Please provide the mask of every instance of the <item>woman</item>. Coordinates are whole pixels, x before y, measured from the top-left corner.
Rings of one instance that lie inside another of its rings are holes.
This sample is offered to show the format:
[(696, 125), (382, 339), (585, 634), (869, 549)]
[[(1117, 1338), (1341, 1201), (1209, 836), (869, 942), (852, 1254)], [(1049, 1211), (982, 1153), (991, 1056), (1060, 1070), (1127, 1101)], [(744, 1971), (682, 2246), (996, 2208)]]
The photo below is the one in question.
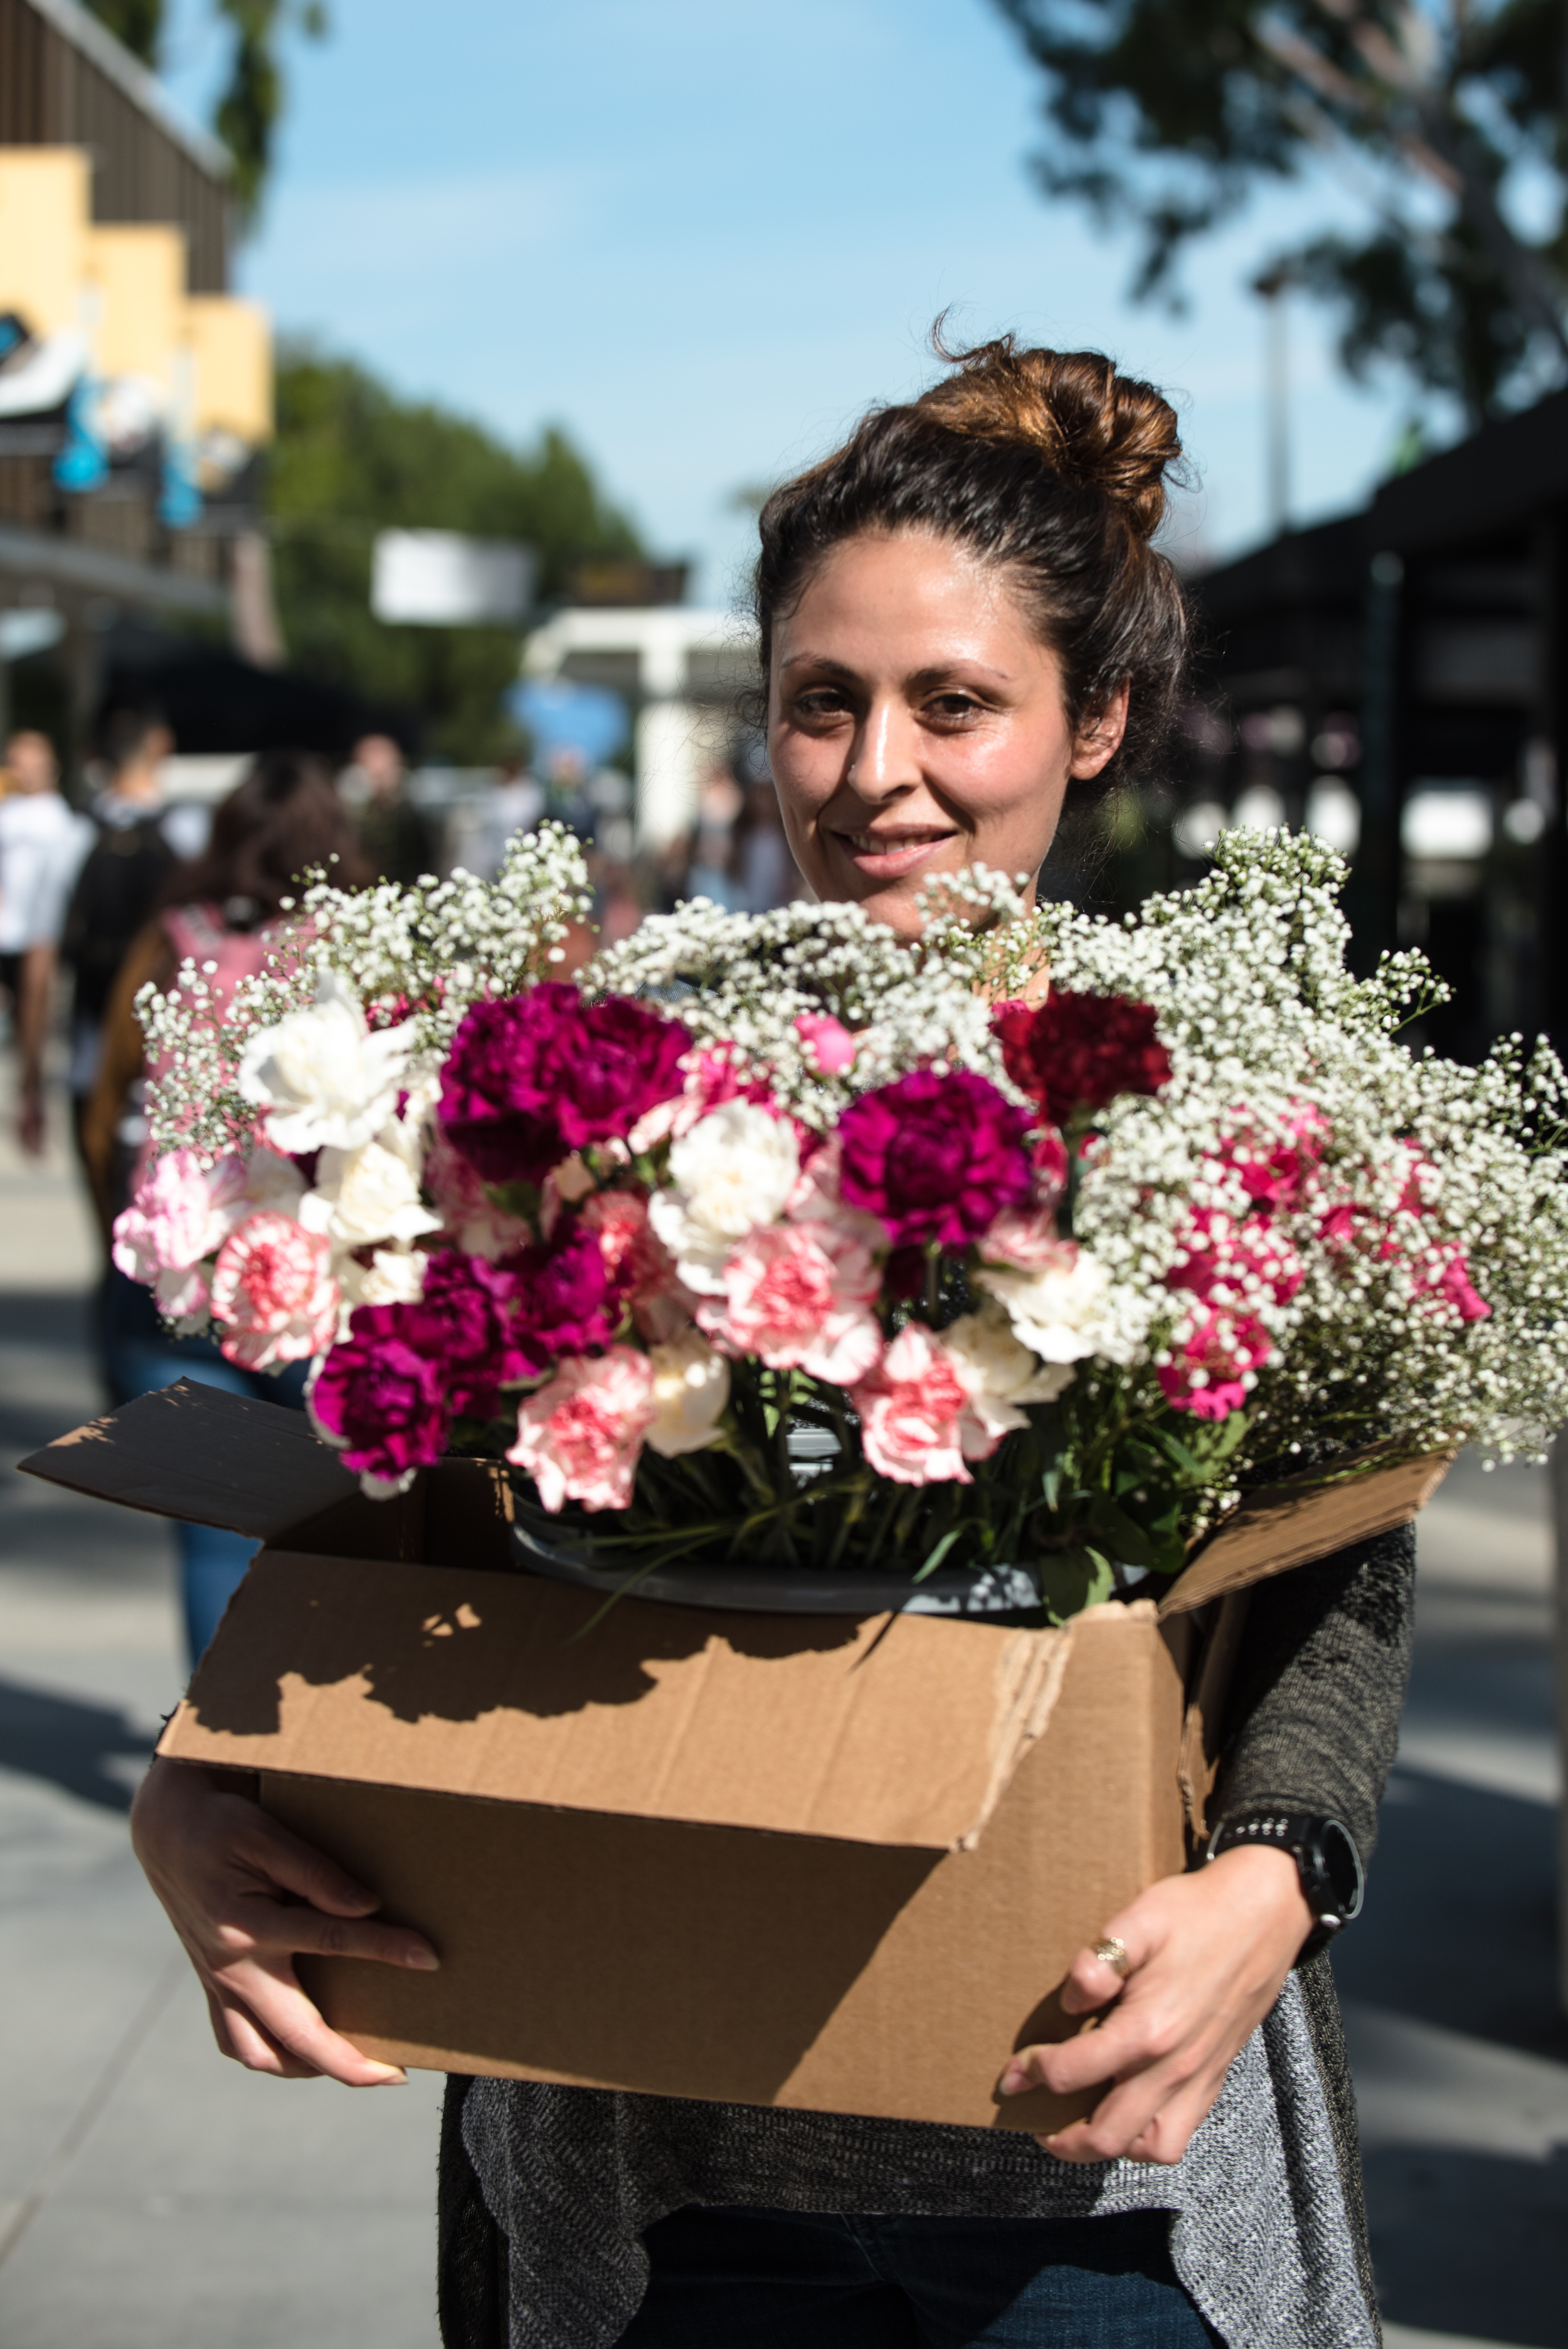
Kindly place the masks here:
[[(1259, 1814), (1332, 1816), (1368, 1852), (1408, 1671), (1412, 1543), (1400, 1535), (1263, 1584), (1248, 1616), (1215, 1809), (1235, 1847), (1140, 1894), (1075, 1961), (1065, 2002), (1101, 2027), (1017, 2058), (1002, 2085), (1103, 2090), (1091, 2116), (1048, 2138), (485, 2080), (450, 2084), (442, 2157), (441, 2307), (448, 2349), (601, 2349), (773, 2344), (797, 2349), (961, 2349), (966, 2344), (1332, 2348), (1376, 2342), (1348, 2086), (1320, 1929), (1321, 1892), (1290, 1854), (1247, 1839)], [(1067, 792), (1130, 778), (1156, 749), (1181, 677), (1184, 616), (1174, 574), (1151, 543), (1180, 446), (1170, 406), (1098, 357), (1019, 350), (1005, 341), (969, 354), (923, 399), (870, 415), (845, 448), (774, 495), (764, 511), (758, 594), (773, 768), (794, 859), (819, 896), (857, 901), (903, 936), (914, 936), (923, 879), (973, 863), (1034, 874), (1047, 854)], [(156, 1764), (137, 1802), (137, 1846), (207, 1985), (221, 2047), (254, 2068), (366, 2084), (396, 2077), (334, 2036), (296, 1985), (291, 1954), (319, 1948), (418, 1967), (438, 1961), (418, 1935), (372, 1920), (373, 1899), (260, 1814), (241, 1782)]]
[[(263, 969), (284, 900), (304, 870), (331, 863), (335, 876), (350, 886), (371, 877), (326, 768), (308, 754), (276, 750), (259, 755), (242, 782), (217, 808), (205, 853), (174, 870), (160, 893), (158, 911), (132, 942), (107, 1004), (100, 1071), (83, 1116), (82, 1148), (108, 1248), (115, 1216), (127, 1203), (148, 1138), (142, 1106), (143, 1040), (134, 1006), (143, 986), (168, 987), (187, 959), (201, 968), (219, 1009), (240, 980)], [(246, 1371), (226, 1361), (210, 1340), (173, 1338), (160, 1321), (150, 1290), (108, 1263), (99, 1304), (105, 1367), (113, 1405), (183, 1377), (295, 1407), (303, 1401), (304, 1369), (275, 1378)], [(231, 1531), (181, 1524), (177, 1528), (182, 1608), (190, 1661), (199, 1661), (256, 1546)]]

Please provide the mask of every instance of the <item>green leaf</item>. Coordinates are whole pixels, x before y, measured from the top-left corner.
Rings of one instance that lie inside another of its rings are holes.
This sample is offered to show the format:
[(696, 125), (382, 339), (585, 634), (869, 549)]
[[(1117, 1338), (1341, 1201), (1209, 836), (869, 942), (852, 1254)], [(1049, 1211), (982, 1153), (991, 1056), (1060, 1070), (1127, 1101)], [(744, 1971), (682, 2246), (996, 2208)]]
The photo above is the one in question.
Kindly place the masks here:
[(1047, 1555), (1040, 1562), (1038, 1571), (1043, 1602), (1053, 1623), (1061, 1624), (1087, 1607), (1108, 1598), (1115, 1586), (1109, 1561), (1093, 1548), (1087, 1546)]
[(1098, 1495), (1089, 1517), (1089, 1527), (1106, 1540), (1117, 1558), (1128, 1565), (1147, 1566), (1152, 1563), (1152, 1545), (1145, 1528), (1107, 1495)]
[(935, 1544), (913, 1578), (917, 1585), (934, 1572), (965, 1529), (961, 1525), (945, 1533)]

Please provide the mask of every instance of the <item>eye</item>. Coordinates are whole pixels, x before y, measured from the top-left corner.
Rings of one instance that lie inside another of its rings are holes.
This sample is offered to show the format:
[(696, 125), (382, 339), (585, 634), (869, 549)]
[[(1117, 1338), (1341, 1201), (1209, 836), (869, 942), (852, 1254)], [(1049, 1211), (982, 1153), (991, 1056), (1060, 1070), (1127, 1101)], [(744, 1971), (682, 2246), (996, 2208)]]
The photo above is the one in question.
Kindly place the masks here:
[(924, 708), (928, 719), (948, 730), (972, 723), (985, 714), (985, 706), (974, 695), (960, 689), (954, 689), (931, 698)]
[(824, 684), (805, 689), (793, 697), (791, 706), (793, 714), (799, 722), (810, 723), (830, 720), (845, 713), (850, 708), (849, 698), (843, 688), (831, 684)]

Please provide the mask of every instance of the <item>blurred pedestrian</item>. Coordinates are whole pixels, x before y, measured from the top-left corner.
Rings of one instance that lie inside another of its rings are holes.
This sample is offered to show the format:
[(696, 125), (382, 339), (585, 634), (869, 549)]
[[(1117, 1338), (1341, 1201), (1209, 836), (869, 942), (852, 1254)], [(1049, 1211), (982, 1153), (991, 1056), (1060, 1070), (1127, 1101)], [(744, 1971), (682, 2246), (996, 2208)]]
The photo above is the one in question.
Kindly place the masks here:
[(464, 858), (469, 870), (483, 880), (492, 881), (500, 870), (511, 840), (535, 827), (544, 811), (544, 788), (521, 759), (503, 760), (478, 810)]
[[(262, 969), (275, 940), (284, 899), (304, 869), (336, 859), (333, 875), (344, 886), (362, 885), (373, 877), (326, 768), (308, 754), (272, 750), (258, 757), (248, 774), (217, 810), (205, 852), (167, 875), (157, 911), (131, 943), (106, 1008), (99, 1069), (82, 1122), (83, 1150), (107, 1248), (114, 1217), (127, 1203), (148, 1147), (143, 1037), (134, 1009), (136, 996), (146, 983), (165, 989), (188, 958), (203, 969), (218, 1017), (237, 983)], [(210, 1340), (175, 1337), (160, 1320), (150, 1292), (109, 1261), (105, 1277), (99, 1325), (105, 1381), (111, 1406), (183, 1377), (275, 1403), (301, 1403), (305, 1364), (276, 1378), (248, 1372), (225, 1361)], [(192, 1664), (203, 1651), (255, 1546), (222, 1529), (178, 1526), (184, 1617)]]
[(58, 763), (52, 742), (43, 733), (26, 729), (12, 735), (5, 750), (4, 795), (0, 797), (0, 985), (10, 1009), (18, 1066), (17, 1127), (21, 1148), (31, 1156), (41, 1154), (45, 1143), (44, 1056), (49, 1028), (59, 944), (73, 882), (95, 839), (91, 823), (70, 809), (58, 790)]
[(122, 708), (111, 711), (100, 730), (100, 748), (109, 779), (89, 811), (95, 836), (76, 878), (64, 926), (61, 953), (74, 978), (68, 1083), (76, 1137), (80, 1147), (82, 1113), (98, 1075), (104, 1019), (111, 991), (129, 947), (145, 923), (181, 854), (162, 792), (161, 766), (172, 749), (172, 738), (158, 711), (148, 708)]
[(735, 826), (744, 806), (740, 788), (727, 763), (717, 761), (708, 771), (700, 791), (697, 819), (687, 876), (688, 895), (706, 898), (727, 911), (742, 910), (743, 901), (735, 867)]
[(404, 750), (393, 737), (377, 731), (361, 738), (355, 746), (350, 766), (343, 780), (343, 796), (355, 810), (358, 843), (375, 876), (408, 889), (424, 875), (436, 874), (440, 846), (434, 828), (411, 797)]
[(804, 893), (783, 826), (775, 786), (767, 773), (749, 779), (734, 830), (731, 864), (740, 908), (753, 914), (769, 912)]

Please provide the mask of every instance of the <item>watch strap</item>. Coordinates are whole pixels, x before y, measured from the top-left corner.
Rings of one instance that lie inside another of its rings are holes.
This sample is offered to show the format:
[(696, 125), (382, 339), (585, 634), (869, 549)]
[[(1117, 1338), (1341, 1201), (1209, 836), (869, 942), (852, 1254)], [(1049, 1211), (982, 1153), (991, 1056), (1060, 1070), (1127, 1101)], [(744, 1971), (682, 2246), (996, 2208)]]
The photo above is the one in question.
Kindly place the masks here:
[[(1359, 1913), (1365, 1890), (1362, 1866), (1356, 1842), (1343, 1824), (1330, 1816), (1268, 1807), (1224, 1819), (1212, 1835), (1203, 1857), (1209, 1863), (1228, 1849), (1252, 1847), (1277, 1848), (1295, 1859), (1302, 1890), (1316, 1921), (1302, 1952), (1311, 1955)], [(1336, 1846), (1340, 1865), (1337, 1883), (1330, 1866), (1330, 1854)]]

